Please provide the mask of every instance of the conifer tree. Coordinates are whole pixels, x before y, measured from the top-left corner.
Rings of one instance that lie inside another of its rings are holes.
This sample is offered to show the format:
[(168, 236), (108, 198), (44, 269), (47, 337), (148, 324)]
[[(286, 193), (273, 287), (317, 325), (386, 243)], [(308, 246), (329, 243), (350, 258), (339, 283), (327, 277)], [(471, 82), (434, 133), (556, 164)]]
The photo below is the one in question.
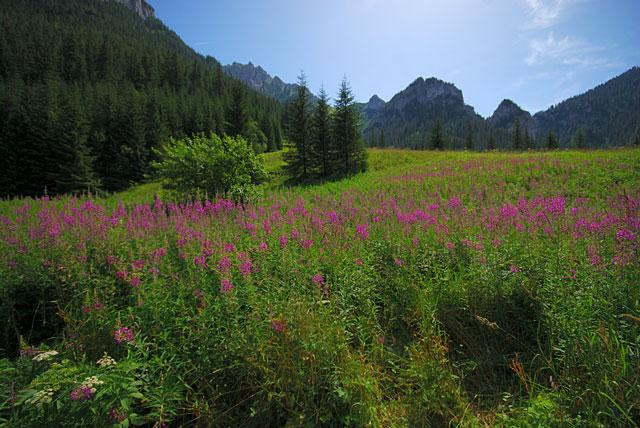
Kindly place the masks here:
[(433, 125), (430, 136), (430, 150), (443, 150), (445, 147), (445, 139), (443, 134), (442, 127), (440, 120), (436, 120)]
[(379, 130), (378, 147), (383, 148), (387, 147), (386, 146), (386, 144), (384, 131), (382, 128)]
[(331, 119), (327, 93), (322, 86), (318, 95), (318, 99), (311, 123), (312, 129), (312, 135), (311, 137), (313, 158), (315, 166), (319, 171), (320, 176), (326, 179), (330, 176), (332, 155), (331, 126)]
[(550, 150), (553, 150), (559, 148), (559, 143), (553, 132), (550, 132), (547, 137), (546, 142), (546, 148)]
[(345, 76), (342, 81), (334, 106), (333, 127), (334, 142), (336, 154), (336, 163), (334, 164), (337, 170), (344, 174), (350, 174), (360, 172), (366, 170), (366, 152), (360, 130), (360, 120), (359, 113), (354, 103), (354, 98), (348, 82)]
[(309, 130), (310, 124), (310, 97), (305, 74), (302, 72), (298, 78), (298, 86), (296, 98), (290, 103), (287, 116), (288, 138), (289, 145), (287, 150), (284, 155), (284, 159), (286, 163), (286, 169), (291, 177), (296, 180), (306, 180), (310, 178), (312, 169), (311, 138)]
[(243, 87), (239, 84), (236, 84), (233, 89), (232, 94), (232, 100), (226, 116), (227, 120), (227, 124), (226, 128), (227, 134), (234, 137), (240, 135), (245, 136), (248, 130), (248, 122), (249, 122), (246, 103), (245, 95)]
[(471, 125), (470, 124), (466, 126), (465, 144), (465, 148), (468, 150), (474, 150), (475, 143), (474, 140), (473, 129)]
[(496, 141), (494, 136), (493, 131), (491, 131), (489, 137), (487, 144), (487, 150), (490, 151), (495, 150), (496, 148)]
[(586, 140), (584, 132), (581, 128), (576, 131), (572, 141), (572, 146), (577, 149), (585, 149), (586, 147)]
[(514, 127), (512, 139), (512, 149), (517, 151), (522, 149), (522, 133), (521, 126), (519, 118), (516, 118), (514, 125)]

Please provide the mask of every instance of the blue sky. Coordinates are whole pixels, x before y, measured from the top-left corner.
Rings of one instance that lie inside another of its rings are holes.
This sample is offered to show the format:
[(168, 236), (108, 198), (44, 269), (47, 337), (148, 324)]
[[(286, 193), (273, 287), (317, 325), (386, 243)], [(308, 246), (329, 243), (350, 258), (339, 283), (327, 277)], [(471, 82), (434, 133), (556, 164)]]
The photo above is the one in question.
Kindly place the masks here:
[(598, 85), (640, 63), (640, 0), (182, 0), (148, 0), (155, 8), (158, 16), (188, 44), (201, 53), (212, 55), (225, 64), (235, 61), (245, 63), (250, 61), (287, 82), (294, 82), (300, 70), (304, 70), (314, 93), (323, 84), (330, 94), (334, 94), (344, 74), (348, 77), (358, 101), (365, 101), (375, 93), (387, 100), (418, 77), (436, 77), (453, 83), (464, 92), (465, 101), (485, 117), (491, 114), (503, 98), (511, 98), (523, 108), (535, 112)]

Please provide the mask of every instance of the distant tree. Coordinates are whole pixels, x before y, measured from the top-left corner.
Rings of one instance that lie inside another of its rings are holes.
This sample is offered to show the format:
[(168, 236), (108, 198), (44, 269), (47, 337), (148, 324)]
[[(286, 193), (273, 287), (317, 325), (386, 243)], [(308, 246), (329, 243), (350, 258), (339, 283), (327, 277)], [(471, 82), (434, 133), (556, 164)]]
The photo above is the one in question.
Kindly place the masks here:
[(530, 133), (532, 132), (527, 131), (525, 134), (525, 145), (527, 150), (536, 148), (535, 147), (535, 142), (532, 134)]
[(516, 150), (521, 150), (523, 146), (523, 138), (522, 134), (521, 125), (519, 118), (516, 118), (514, 125), (514, 128), (512, 138), (512, 149), (518, 151)]
[(473, 130), (472, 126), (469, 123), (466, 128), (465, 141), (465, 148), (468, 150), (474, 150), (474, 146), (475, 146)]
[(318, 100), (311, 121), (311, 144), (314, 167), (318, 170), (321, 177), (326, 178), (330, 175), (332, 154), (331, 125), (331, 121), (330, 108), (328, 102), (328, 96), (323, 86), (318, 95)]
[(546, 140), (546, 148), (550, 150), (558, 149), (559, 147), (559, 143), (553, 132), (550, 132), (547, 137)]
[(636, 133), (634, 144), (636, 146), (640, 146), (640, 132)]
[(489, 137), (487, 144), (487, 150), (491, 151), (496, 149), (496, 141), (494, 136), (493, 131), (491, 131)]
[(227, 122), (226, 126), (227, 134), (231, 136), (235, 136), (240, 135), (245, 136), (248, 131), (249, 116), (247, 110), (244, 88), (240, 84), (236, 84), (233, 88), (232, 95), (232, 100), (226, 113)]
[(441, 122), (437, 119), (433, 124), (430, 136), (430, 150), (443, 150), (445, 147), (445, 139), (443, 134)]
[(386, 144), (384, 131), (382, 128), (379, 130), (378, 143), (378, 147), (383, 148), (387, 147), (386, 146)]
[(345, 77), (342, 81), (337, 97), (334, 104), (333, 125), (333, 139), (336, 155), (334, 167), (343, 174), (350, 174), (366, 171), (366, 153), (360, 128), (360, 116), (354, 102), (354, 97), (348, 82)]
[(298, 78), (298, 83), (297, 96), (289, 105), (287, 129), (289, 145), (284, 155), (284, 159), (286, 163), (286, 169), (291, 177), (296, 180), (306, 180), (310, 178), (313, 166), (313, 161), (311, 147), (310, 120), (310, 94), (308, 88), (305, 74), (302, 72)]
[(255, 121), (252, 120), (248, 122), (246, 134), (246, 138), (248, 142), (253, 149), (255, 153), (264, 153), (267, 149), (268, 143), (268, 139), (267, 137)]
[(576, 148), (577, 149), (582, 149), (586, 148), (586, 140), (584, 132), (581, 127), (579, 128), (574, 135), (573, 139), (572, 140), (572, 147)]

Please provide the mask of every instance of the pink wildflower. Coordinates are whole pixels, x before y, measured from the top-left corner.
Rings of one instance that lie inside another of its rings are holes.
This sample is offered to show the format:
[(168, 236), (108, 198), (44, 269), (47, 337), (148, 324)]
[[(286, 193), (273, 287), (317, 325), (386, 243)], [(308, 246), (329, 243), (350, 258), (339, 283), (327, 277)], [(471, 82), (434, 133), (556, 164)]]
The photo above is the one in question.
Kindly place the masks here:
[(119, 345), (131, 343), (135, 343), (135, 338), (133, 330), (127, 327), (119, 327), (114, 333), (114, 338), (115, 342)]
[(325, 280), (322, 274), (315, 274), (313, 277), (313, 283), (318, 286), (321, 286), (325, 284)]
[(227, 256), (222, 256), (220, 260), (218, 266), (220, 272), (227, 272), (231, 269), (232, 265), (232, 263), (229, 257)]
[(226, 279), (228, 278), (225, 278), (221, 279), (220, 291), (225, 294), (230, 292), (234, 287), (231, 281), (232, 280)]

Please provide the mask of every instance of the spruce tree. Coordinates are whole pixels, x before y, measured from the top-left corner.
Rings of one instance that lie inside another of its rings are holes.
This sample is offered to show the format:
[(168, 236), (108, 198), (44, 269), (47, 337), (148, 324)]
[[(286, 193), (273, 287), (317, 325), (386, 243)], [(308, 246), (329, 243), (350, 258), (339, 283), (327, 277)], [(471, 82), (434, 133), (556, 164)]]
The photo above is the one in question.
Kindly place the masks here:
[(466, 126), (465, 144), (465, 148), (468, 150), (474, 150), (474, 146), (475, 146), (474, 140), (473, 129), (471, 125), (470, 124)]
[(496, 141), (494, 136), (493, 131), (491, 131), (489, 137), (487, 144), (487, 150), (490, 151), (495, 150), (496, 148)]
[(430, 139), (430, 150), (443, 150), (445, 147), (445, 141), (440, 120), (436, 120), (433, 125), (431, 130)]
[(327, 93), (322, 86), (319, 93), (318, 99), (311, 123), (312, 129), (312, 134), (311, 138), (314, 167), (317, 168), (321, 176), (326, 179), (330, 175), (332, 154), (331, 127), (331, 119)]
[(512, 149), (516, 151), (521, 150), (522, 148), (522, 133), (521, 126), (519, 118), (516, 118), (514, 125), (514, 127), (512, 139)]
[(233, 89), (232, 94), (232, 100), (226, 115), (227, 122), (226, 127), (227, 134), (234, 137), (240, 135), (245, 136), (248, 130), (248, 124), (249, 120), (248, 115), (245, 96), (244, 89), (240, 84), (236, 84)]
[(284, 159), (286, 163), (286, 169), (291, 177), (295, 180), (309, 180), (312, 171), (311, 136), (309, 131), (310, 123), (310, 94), (308, 88), (305, 74), (302, 72), (298, 78), (297, 96), (290, 104), (288, 108), (287, 120), (288, 142), (289, 144), (284, 155)]
[(348, 82), (345, 77), (342, 81), (334, 106), (333, 125), (333, 131), (336, 156), (334, 167), (343, 174), (350, 174), (360, 172), (366, 170), (366, 152), (360, 130), (360, 118), (354, 102), (354, 98)]
[(382, 129), (379, 130), (378, 147), (383, 148), (387, 147), (386, 146), (386, 142), (385, 139), (384, 130)]
[(572, 141), (572, 146), (577, 149), (585, 149), (586, 147), (586, 140), (584, 132), (581, 128), (576, 131)]
[(553, 132), (550, 132), (547, 137), (546, 142), (546, 148), (550, 150), (553, 150), (559, 148), (559, 143)]

